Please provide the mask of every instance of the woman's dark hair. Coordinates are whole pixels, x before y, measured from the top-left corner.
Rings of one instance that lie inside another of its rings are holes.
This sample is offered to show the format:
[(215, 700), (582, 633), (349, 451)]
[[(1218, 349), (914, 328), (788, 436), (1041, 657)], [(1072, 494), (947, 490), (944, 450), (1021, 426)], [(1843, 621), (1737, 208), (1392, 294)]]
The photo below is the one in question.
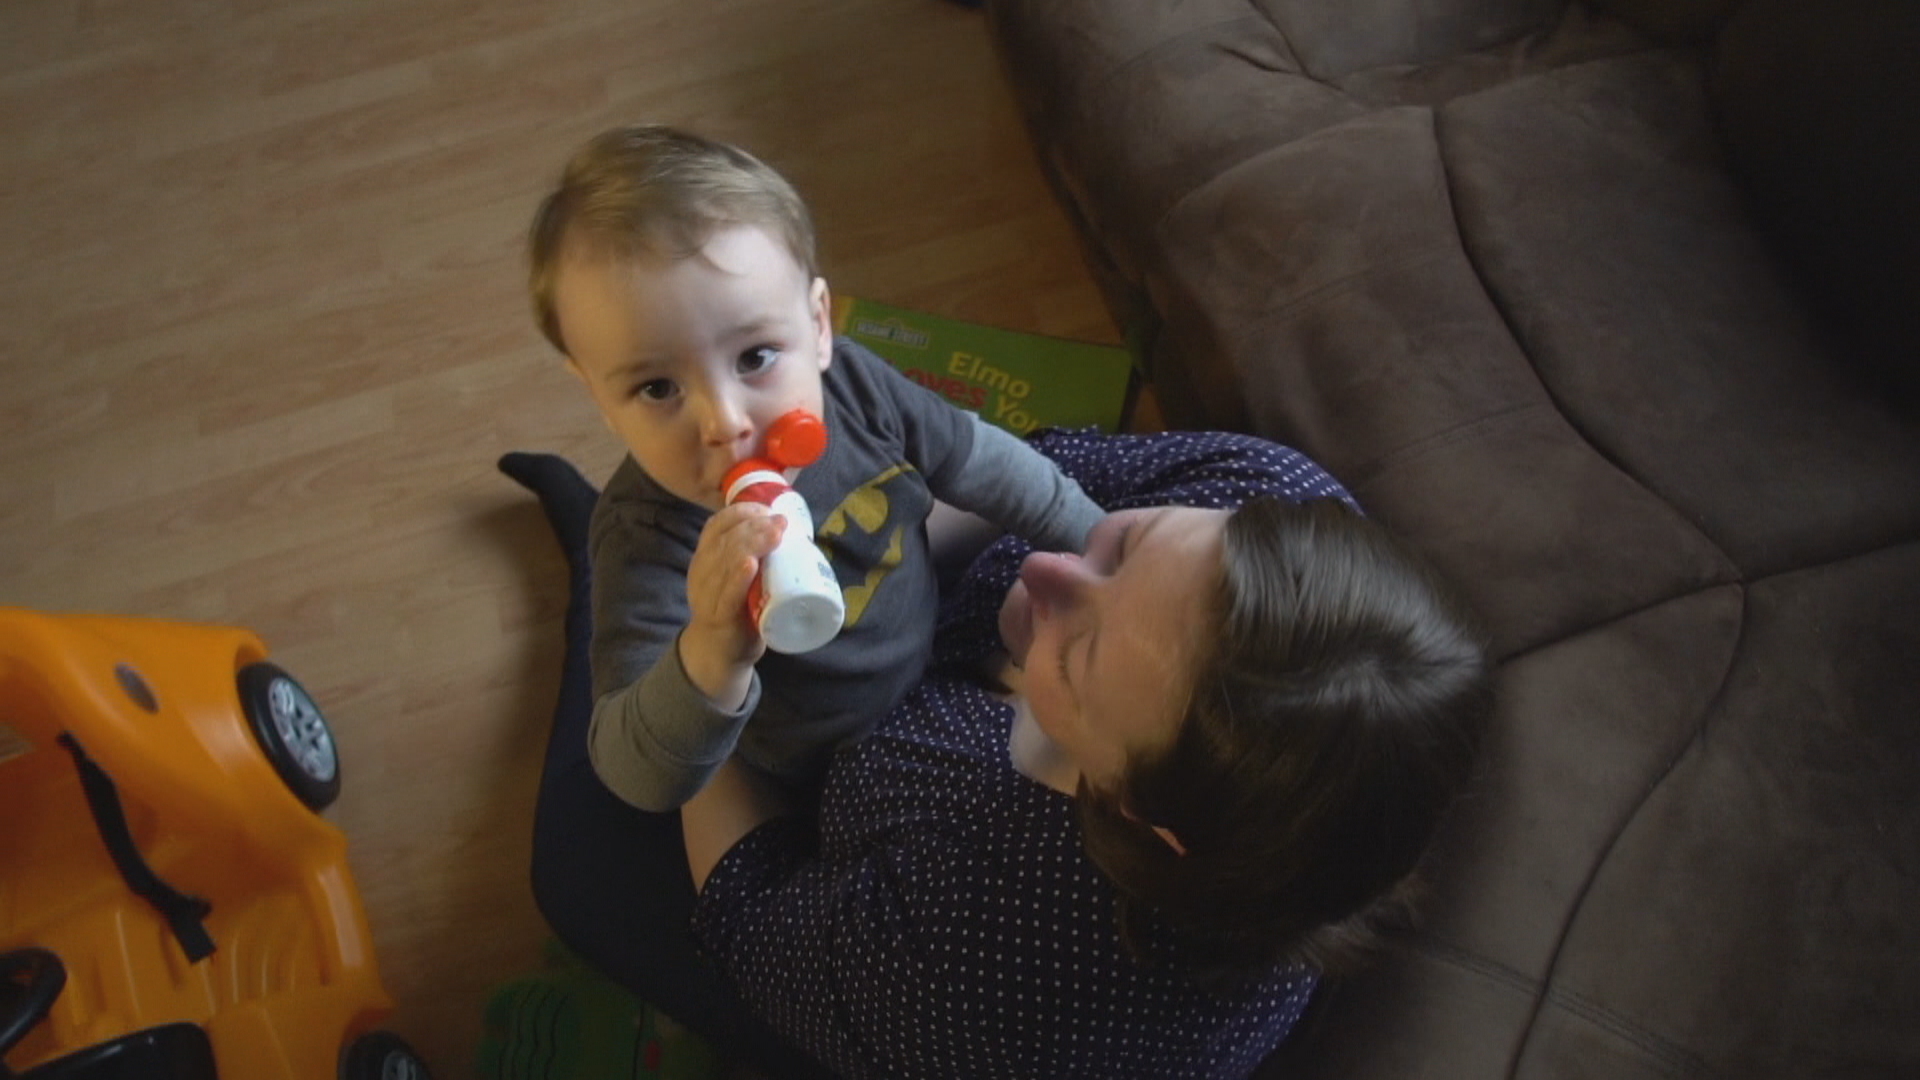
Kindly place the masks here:
[[(1239, 509), (1228, 519), (1217, 605), (1220, 633), (1199, 646), (1188, 713), (1172, 743), (1130, 760), (1117, 790), (1083, 788), (1078, 800), (1084, 848), (1119, 890), (1121, 934), (1135, 952), (1154, 919), (1171, 925), (1187, 965), (1216, 983), (1294, 959), (1337, 974), (1372, 952), (1382, 929), (1409, 916), (1416, 870), (1442, 816), (1469, 778), (1490, 701), (1486, 660), (1477, 634), (1428, 573), (1381, 527), (1334, 499), (1297, 505), (1261, 498)], [(1179, 855), (1148, 826), (1170, 829), (1187, 851)]]

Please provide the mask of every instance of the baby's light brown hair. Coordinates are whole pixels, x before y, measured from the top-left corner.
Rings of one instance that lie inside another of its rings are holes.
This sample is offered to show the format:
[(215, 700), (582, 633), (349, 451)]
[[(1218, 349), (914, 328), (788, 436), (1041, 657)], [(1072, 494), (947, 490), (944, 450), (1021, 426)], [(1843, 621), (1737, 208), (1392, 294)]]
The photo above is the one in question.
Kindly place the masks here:
[(646, 257), (680, 259), (697, 253), (717, 229), (733, 224), (761, 227), (785, 246), (809, 281), (818, 275), (813, 226), (807, 208), (791, 184), (771, 167), (741, 149), (662, 125), (634, 125), (604, 131), (576, 152), (566, 165), (558, 187), (541, 202), (529, 236), (530, 287), (536, 321), (548, 341), (563, 353), (567, 352), (555, 305), (555, 285), (562, 263), (573, 258), (626, 262)]

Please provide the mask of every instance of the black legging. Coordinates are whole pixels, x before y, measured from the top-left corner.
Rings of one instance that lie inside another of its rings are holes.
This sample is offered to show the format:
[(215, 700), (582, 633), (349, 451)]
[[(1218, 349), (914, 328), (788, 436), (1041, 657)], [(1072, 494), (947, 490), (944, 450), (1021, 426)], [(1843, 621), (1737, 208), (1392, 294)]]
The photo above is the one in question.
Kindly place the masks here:
[(588, 525), (597, 492), (567, 461), (551, 455), (507, 453), (498, 468), (537, 495), (568, 561), (569, 577), (564, 663), (537, 803), (533, 844), (532, 883), (537, 906), (562, 942), (588, 963), (703, 1037), (723, 1053), (772, 1077), (826, 1077), (830, 1074), (776, 1034), (749, 1011), (711, 963), (697, 952), (688, 929), (695, 898), (678, 813), (650, 814), (621, 801), (600, 782), (589, 761), (587, 738), (592, 702), (588, 649), (591, 631)]

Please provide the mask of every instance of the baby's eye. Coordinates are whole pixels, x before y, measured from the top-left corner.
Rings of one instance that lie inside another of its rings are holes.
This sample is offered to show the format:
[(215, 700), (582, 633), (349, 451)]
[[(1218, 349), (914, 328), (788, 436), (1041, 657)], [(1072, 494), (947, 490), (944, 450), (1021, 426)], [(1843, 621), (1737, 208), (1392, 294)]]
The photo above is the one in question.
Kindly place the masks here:
[(634, 389), (633, 396), (638, 399), (650, 402), (663, 402), (670, 399), (678, 391), (676, 386), (671, 379), (654, 379), (641, 384)]
[(774, 366), (780, 355), (779, 350), (770, 346), (759, 346), (743, 352), (737, 359), (737, 367), (740, 374), (749, 375), (760, 373)]

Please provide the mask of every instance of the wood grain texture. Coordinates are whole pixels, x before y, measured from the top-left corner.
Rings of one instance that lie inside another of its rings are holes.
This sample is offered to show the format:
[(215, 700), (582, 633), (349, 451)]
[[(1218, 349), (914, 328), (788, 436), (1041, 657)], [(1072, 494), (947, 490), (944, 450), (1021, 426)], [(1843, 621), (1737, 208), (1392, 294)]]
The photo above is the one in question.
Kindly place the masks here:
[(241, 624), (257, 630), (329, 711), (344, 757), (345, 792), (329, 816), (348, 833), (387, 980), (402, 1004), (393, 1024), (447, 1077), (469, 1076), (487, 991), (537, 962), (544, 931), (526, 885), (532, 802), (558, 662), (562, 567), (536, 506), (492, 466), (506, 449), (560, 451), (601, 480), (620, 452), (531, 325), (524, 293), (523, 233), (536, 202), (572, 148), (609, 124), (658, 119), (743, 143), (791, 175), (814, 207), (832, 285), (854, 294), (976, 321), (1103, 342), (1118, 340), (1030, 156), (977, 13), (936, 0), (566, 0), (411, 0), (403, 5), (317, 0), (8, 0), (0, 6), (0, 278), (0, 602), (58, 610), (93, 610)]

